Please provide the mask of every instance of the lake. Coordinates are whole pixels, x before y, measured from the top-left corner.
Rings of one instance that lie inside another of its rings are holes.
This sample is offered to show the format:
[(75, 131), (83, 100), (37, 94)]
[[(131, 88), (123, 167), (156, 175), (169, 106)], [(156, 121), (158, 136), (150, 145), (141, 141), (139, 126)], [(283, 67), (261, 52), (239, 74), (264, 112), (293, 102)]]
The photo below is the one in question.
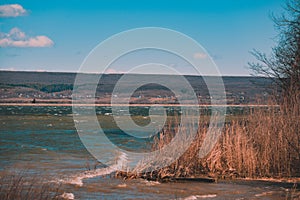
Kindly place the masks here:
[[(64, 106), (0, 106), (0, 166), (1, 174), (13, 174), (22, 171), (28, 174), (42, 178), (47, 182), (51, 182), (61, 184), (61, 189), (68, 193), (73, 193), (76, 199), (286, 199), (292, 186), (291, 184), (282, 184), (259, 181), (244, 181), (240, 180), (230, 181), (220, 181), (216, 183), (182, 182), (159, 183), (139, 179), (124, 181), (110, 176), (104, 166), (97, 162), (85, 148), (80, 139), (75, 128), (72, 113), (72, 107)], [(109, 138), (113, 140), (122, 148), (130, 148), (136, 151), (147, 151), (151, 146), (151, 140), (130, 140), (116, 127), (110, 123), (111, 117), (108, 113), (110, 113), (110, 107), (100, 107), (96, 109), (98, 115), (98, 119), (102, 122)], [(148, 120), (143, 114), (142, 116), (135, 116), (138, 121)]]

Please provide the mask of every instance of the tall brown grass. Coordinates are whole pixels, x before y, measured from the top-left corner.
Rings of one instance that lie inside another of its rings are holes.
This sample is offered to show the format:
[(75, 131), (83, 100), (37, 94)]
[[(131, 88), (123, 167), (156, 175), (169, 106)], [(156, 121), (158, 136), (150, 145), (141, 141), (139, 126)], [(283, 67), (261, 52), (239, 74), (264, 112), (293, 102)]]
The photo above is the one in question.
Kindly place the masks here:
[[(257, 178), (270, 177), (274, 178), (293, 177), (300, 177), (300, 94), (295, 94), (288, 99), (284, 99), (280, 105), (276, 105), (275, 101), (269, 101), (268, 107), (264, 108), (252, 108), (249, 114), (242, 116), (237, 119), (227, 121), (222, 131), (222, 134), (214, 148), (208, 155), (203, 158), (199, 158), (199, 151), (208, 128), (209, 121), (201, 121), (196, 138), (190, 147), (182, 156), (169, 166), (163, 168), (146, 174), (131, 175), (131, 177), (141, 176), (148, 179), (162, 180), (167, 177), (183, 177), (208, 176), (219, 178), (246, 177)], [(176, 131), (168, 124), (155, 139), (153, 149), (160, 149), (171, 141)], [(129, 174), (125, 173), (125, 177)]]
[(0, 200), (29, 200), (36, 199), (45, 200), (49, 200), (56, 199), (54, 200), (63, 199), (58, 193), (61, 193), (59, 185), (54, 183), (46, 183), (42, 180), (34, 176), (28, 176), (28, 174), (22, 173), (18, 173), (11, 175), (12, 174), (6, 175), (1, 175), (0, 180)]

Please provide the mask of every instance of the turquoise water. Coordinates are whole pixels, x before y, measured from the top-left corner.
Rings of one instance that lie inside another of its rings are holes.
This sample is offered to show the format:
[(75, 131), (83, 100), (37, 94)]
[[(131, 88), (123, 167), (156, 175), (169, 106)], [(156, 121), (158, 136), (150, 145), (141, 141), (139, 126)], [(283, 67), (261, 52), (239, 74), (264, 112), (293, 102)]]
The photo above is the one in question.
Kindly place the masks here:
[[(74, 125), (71, 107), (67, 107), (45, 106), (41, 107), (35, 106), (26, 106), (22, 107), (14, 106), (0, 106), (0, 167), (1, 173), (15, 173), (19, 171), (24, 171), (28, 174), (39, 176), (49, 182), (55, 182), (62, 185), (62, 189), (66, 192), (73, 193), (76, 199), (202, 199), (206, 198), (211, 199), (284, 199), (288, 196), (292, 185), (288, 184), (277, 184), (261, 182), (247, 181), (239, 181), (231, 182), (227, 181), (210, 184), (206, 183), (188, 182), (166, 183), (149, 182), (144, 180), (136, 180), (124, 181), (120, 179), (111, 178), (105, 171), (105, 167), (96, 161), (85, 148), (81, 142)], [(110, 107), (100, 107), (96, 110), (99, 115), (99, 119), (105, 121), (107, 134), (109, 138), (123, 148), (136, 151), (148, 151), (151, 147), (151, 140), (133, 140), (124, 134), (117, 128), (109, 124), (109, 117), (105, 114), (110, 112)], [(88, 177), (89, 172), (92, 176)], [(96, 164), (97, 170), (94, 170)]]

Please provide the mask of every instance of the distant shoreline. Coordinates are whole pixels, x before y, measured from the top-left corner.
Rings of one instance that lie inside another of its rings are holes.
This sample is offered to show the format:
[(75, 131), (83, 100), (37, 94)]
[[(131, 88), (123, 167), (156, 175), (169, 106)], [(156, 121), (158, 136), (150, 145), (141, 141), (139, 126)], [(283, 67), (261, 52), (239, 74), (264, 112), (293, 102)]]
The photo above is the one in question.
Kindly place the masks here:
[[(219, 105), (215, 105), (203, 104), (199, 105), (189, 104), (131, 104), (128, 106), (137, 107), (157, 106), (177, 107), (191, 107), (195, 106), (204, 107), (270, 107), (270, 106), (274, 107), (278, 107), (279, 105), (256, 104), (235, 104)], [(0, 106), (65, 106), (67, 107), (75, 105), (76, 106), (82, 106), (91, 107), (95, 106), (100, 107), (109, 107), (113, 106), (120, 107), (125, 107), (129, 105), (127, 104), (107, 104), (101, 103), (91, 104), (93, 103), (85, 104), (81, 104), (63, 103), (0, 103)]]

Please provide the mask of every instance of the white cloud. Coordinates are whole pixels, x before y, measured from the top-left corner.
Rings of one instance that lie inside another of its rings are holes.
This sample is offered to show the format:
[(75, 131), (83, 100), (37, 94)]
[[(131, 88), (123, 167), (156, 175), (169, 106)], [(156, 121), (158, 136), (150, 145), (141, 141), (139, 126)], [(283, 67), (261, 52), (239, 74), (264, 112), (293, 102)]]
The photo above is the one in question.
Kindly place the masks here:
[(53, 45), (54, 43), (51, 39), (46, 36), (40, 36), (30, 37), (26, 36), (26, 34), (19, 29), (17, 28), (12, 28), (9, 33), (1, 33), (0, 31), (0, 47), (49, 47)]
[(193, 55), (194, 59), (203, 59), (207, 58), (207, 54), (199, 52), (198, 52)]
[(0, 8), (0, 17), (14, 17), (23, 16), (27, 14), (27, 12), (21, 5), (17, 4), (10, 4), (6, 5), (1, 5)]

